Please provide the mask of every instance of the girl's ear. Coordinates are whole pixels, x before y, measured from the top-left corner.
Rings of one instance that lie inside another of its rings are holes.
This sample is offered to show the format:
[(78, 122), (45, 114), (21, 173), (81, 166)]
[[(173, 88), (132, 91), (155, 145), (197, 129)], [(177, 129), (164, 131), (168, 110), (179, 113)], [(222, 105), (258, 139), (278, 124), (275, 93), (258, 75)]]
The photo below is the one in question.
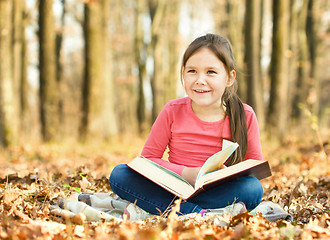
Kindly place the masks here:
[(236, 72), (237, 71), (233, 70), (231, 71), (230, 71), (227, 83), (227, 87), (231, 87), (234, 83), (236, 79)]

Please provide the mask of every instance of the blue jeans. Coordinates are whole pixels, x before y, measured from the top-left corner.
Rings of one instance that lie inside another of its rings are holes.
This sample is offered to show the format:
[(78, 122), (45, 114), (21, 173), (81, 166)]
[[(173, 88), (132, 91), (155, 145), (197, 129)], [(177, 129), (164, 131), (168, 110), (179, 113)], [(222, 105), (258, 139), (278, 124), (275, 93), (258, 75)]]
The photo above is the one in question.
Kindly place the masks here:
[[(160, 214), (170, 210), (171, 205), (174, 205), (174, 200), (178, 198), (161, 187), (154, 183), (128, 167), (124, 164), (120, 164), (114, 168), (110, 176), (109, 181), (112, 191), (122, 198), (131, 202), (136, 202), (137, 206), (152, 214)], [(257, 206), (260, 202), (262, 197), (263, 191), (262, 185), (258, 179), (250, 176), (242, 177), (218, 186), (200, 194), (194, 198), (187, 201), (183, 201), (180, 206), (180, 213), (185, 214), (196, 212), (198, 213), (204, 209), (208, 209), (221, 208), (229, 205), (235, 202), (243, 202), (248, 210), (251, 210)]]

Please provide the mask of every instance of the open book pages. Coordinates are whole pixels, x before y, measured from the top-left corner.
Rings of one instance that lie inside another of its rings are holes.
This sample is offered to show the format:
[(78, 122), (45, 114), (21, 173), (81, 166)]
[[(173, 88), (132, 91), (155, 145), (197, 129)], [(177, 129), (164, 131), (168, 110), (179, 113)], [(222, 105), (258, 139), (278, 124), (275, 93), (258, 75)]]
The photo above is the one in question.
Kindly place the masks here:
[(236, 143), (227, 140), (223, 140), (223, 143), (222, 150), (209, 157), (200, 170), (196, 179), (196, 185), (201, 177), (205, 174), (214, 171), (218, 170), (226, 161), (230, 156), (237, 148), (239, 145)]
[(262, 179), (271, 175), (270, 167), (267, 161), (249, 159), (239, 163), (220, 170), (209, 172), (201, 176), (200, 178), (194, 187), (179, 175), (143, 157), (137, 157), (132, 161), (126, 165), (155, 183), (177, 196), (185, 200), (192, 198), (205, 191), (225, 182), (230, 181), (243, 176), (253, 176), (259, 179)]
[(144, 157), (140, 156), (135, 158), (131, 162), (126, 165), (131, 168), (157, 184), (175, 195), (184, 199), (186, 199), (193, 194), (195, 190), (193, 186), (187, 182), (184, 178), (172, 171)]
[(220, 170), (207, 173), (205, 175), (201, 176), (199, 180), (197, 181), (195, 185), (195, 189), (197, 189), (203, 187), (203, 186), (213, 182), (217, 179), (226, 179), (235, 177), (250, 175), (248, 176), (253, 176), (259, 179), (262, 179), (271, 175), (268, 162), (266, 161), (249, 159), (228, 167)]

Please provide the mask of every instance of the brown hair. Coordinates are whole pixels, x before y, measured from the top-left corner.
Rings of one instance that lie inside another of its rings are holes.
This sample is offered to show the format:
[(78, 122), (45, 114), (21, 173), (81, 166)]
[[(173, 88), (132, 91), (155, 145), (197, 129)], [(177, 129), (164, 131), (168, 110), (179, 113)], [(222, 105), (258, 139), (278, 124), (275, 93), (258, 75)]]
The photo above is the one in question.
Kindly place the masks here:
[[(229, 166), (244, 160), (247, 150), (247, 133), (246, 118), (244, 108), (242, 102), (236, 93), (237, 87), (237, 81), (231, 86), (226, 88), (222, 97), (221, 101), (225, 108), (225, 113), (229, 118), (231, 134), (231, 140), (238, 143), (239, 147), (231, 157), (226, 165)], [(202, 48), (207, 48), (211, 50), (223, 63), (227, 71), (228, 77), (232, 69), (236, 71), (236, 67), (235, 60), (230, 42), (225, 38), (221, 36), (213, 34), (207, 34), (194, 40), (188, 47), (185, 52), (183, 56), (181, 68), (181, 81), (183, 81), (183, 75), (184, 69), (189, 58), (196, 52)]]

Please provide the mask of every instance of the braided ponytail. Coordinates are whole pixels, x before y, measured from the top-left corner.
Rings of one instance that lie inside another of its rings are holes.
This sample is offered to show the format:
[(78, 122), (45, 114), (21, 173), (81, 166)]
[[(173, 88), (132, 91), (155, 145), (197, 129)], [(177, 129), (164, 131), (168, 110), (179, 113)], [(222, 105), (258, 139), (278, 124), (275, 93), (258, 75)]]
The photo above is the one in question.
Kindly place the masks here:
[(247, 131), (246, 118), (243, 104), (239, 97), (238, 97), (236, 93), (232, 93), (223, 103), (226, 108), (226, 115), (228, 115), (230, 126), (231, 133), (231, 137), (233, 142), (238, 142), (239, 146), (229, 159), (226, 165), (228, 166), (233, 165), (244, 160), (247, 150), (248, 141), (247, 140)]

